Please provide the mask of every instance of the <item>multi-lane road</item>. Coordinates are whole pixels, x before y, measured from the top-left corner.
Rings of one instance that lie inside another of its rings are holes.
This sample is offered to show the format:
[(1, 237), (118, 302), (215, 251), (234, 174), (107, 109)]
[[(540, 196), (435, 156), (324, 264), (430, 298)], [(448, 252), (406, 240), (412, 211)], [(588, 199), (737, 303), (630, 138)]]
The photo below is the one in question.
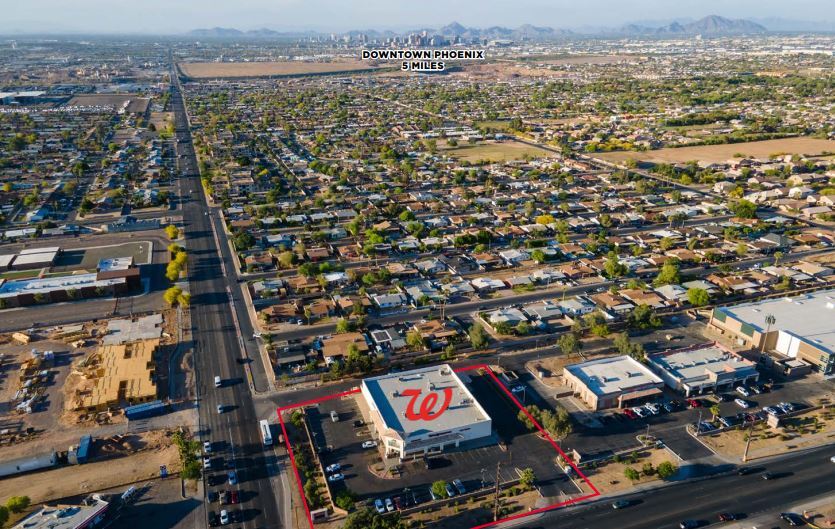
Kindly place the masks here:
[[(228, 252), (220, 242), (212, 225), (217, 220), (203, 194), (182, 94), (175, 75), (172, 89), (172, 109), (175, 114), (175, 125), (180, 175), (183, 198), (183, 223), (185, 231), (185, 243), (189, 256), (189, 289), (191, 293), (191, 316), (201, 441), (212, 441), (214, 450), (213, 470), (206, 473), (224, 481), (228, 470), (236, 470), (239, 483), (209, 486), (209, 490), (238, 489), (242, 504), (225, 507), (238, 512), (238, 522), (234, 526), (249, 529), (285, 528), (279, 516), (273, 484), (276, 464), (273, 453), (263, 449), (257, 422), (264, 417), (257, 416), (253, 402), (254, 386), (247, 352), (254, 346), (247, 337), (251, 337), (248, 318), (238, 318), (237, 309), (230, 301), (240, 295)], [(260, 357), (254, 355), (251, 361), (261, 373)], [(222, 387), (215, 388), (214, 376), (222, 378)], [(215, 504), (207, 509), (217, 512), (221, 509)]]
[[(786, 527), (779, 519), (779, 510), (835, 491), (835, 465), (829, 459), (835, 452), (830, 446), (762, 464), (751, 464), (755, 471), (740, 477), (731, 467), (727, 473), (707, 479), (683, 483), (623, 497), (635, 503), (630, 507), (614, 511), (610, 501), (600, 501), (591, 505), (555, 511), (528, 523), (523, 527), (557, 529), (598, 529), (602, 528), (637, 529), (677, 529), (680, 522), (687, 519), (701, 521), (703, 525), (718, 526), (718, 513), (729, 513), (741, 516), (745, 520), (768, 520), (767, 526), (752, 522), (748, 527)], [(775, 479), (765, 480), (760, 476), (766, 470), (774, 475)]]

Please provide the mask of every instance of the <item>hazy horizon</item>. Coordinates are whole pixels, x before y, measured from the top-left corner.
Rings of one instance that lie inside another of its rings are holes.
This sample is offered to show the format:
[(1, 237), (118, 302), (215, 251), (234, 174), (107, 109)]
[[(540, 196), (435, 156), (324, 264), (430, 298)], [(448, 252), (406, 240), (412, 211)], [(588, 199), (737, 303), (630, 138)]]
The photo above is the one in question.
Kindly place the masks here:
[(660, 23), (676, 19), (695, 19), (714, 14), (729, 18), (763, 19), (776, 18), (821, 24), (835, 22), (835, 3), (828, 0), (794, 0), (791, 4), (778, 0), (736, 0), (731, 3), (726, 0), (683, 0), (676, 2), (661, 0), (635, 0), (629, 3), (609, 1), (586, 3), (564, 0), (518, 0), (509, 5), (505, 2), (480, 2), (476, 0), (429, 0), (419, 3), (396, 0), (368, 0), (355, 4), (334, 0), (248, 0), (232, 3), (215, 0), (190, 0), (170, 1), (152, 0), (115, 7), (111, 0), (80, 0), (70, 3), (63, 0), (42, 0), (18, 4), (5, 12), (0, 24), (0, 34), (45, 33), (134, 34), (181, 34), (197, 28), (228, 27), (244, 30), (267, 28), (279, 31), (335, 31), (383, 29), (405, 30), (423, 27), (439, 27), (454, 21), (473, 27), (534, 25), (570, 29), (615, 27), (634, 22), (651, 20)]

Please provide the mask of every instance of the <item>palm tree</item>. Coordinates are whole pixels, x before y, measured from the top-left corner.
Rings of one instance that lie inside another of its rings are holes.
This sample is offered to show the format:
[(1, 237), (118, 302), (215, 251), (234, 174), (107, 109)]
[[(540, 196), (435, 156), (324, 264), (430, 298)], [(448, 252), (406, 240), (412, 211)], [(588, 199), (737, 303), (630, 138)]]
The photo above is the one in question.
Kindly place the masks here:
[(776, 318), (771, 314), (767, 314), (765, 317), (765, 322), (767, 326), (766, 334), (762, 336), (761, 353), (761, 357), (764, 353), (766, 341), (767, 336), (770, 332), (771, 327), (776, 323)]

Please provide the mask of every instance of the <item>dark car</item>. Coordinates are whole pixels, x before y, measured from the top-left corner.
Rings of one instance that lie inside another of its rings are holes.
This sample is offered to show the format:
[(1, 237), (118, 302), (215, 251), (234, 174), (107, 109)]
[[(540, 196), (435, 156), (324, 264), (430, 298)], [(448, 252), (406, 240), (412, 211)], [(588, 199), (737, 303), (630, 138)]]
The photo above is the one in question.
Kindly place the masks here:
[(753, 468), (749, 467), (742, 467), (738, 469), (737, 474), (741, 476), (747, 475), (753, 472), (754, 470)]
[(688, 520), (690, 519), (681, 521), (679, 525), (680, 529), (695, 529), (699, 527), (700, 527), (701, 523), (699, 521), (693, 520)]
[(796, 513), (790, 512), (785, 512), (780, 514), (781, 519), (785, 521), (792, 526), (799, 526), (806, 525), (806, 521), (803, 517)]
[(208, 517), (210, 526), (214, 527), (218, 526), (220, 522), (219, 517), (214, 511), (210, 511)]
[(208, 502), (211, 503), (218, 501), (218, 493), (215, 491), (209, 491), (207, 497)]
[(238, 504), (239, 502), (239, 494), (237, 490), (232, 490), (230, 494), (230, 503), (233, 504)]
[(364, 424), (365, 423), (361, 420), (357, 420), (353, 421), (353, 427), (356, 428), (362, 427)]
[(769, 472), (764, 472), (761, 476), (762, 479), (765, 480), (771, 480), (775, 479), (775, 475), (773, 473)]
[(735, 514), (729, 513), (719, 513), (718, 516), (719, 521), (722, 522), (734, 521), (736, 518)]
[(612, 505), (613, 509), (620, 509), (628, 507), (631, 505), (631, 501), (627, 500), (619, 500), (612, 503)]

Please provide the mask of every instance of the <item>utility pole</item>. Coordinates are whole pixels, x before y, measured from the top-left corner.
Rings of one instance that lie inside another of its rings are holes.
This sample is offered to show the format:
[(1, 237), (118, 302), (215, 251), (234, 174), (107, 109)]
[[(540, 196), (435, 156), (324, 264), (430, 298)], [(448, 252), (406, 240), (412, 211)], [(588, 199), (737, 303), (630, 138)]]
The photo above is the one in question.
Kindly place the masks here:
[(701, 423), (701, 418), (702, 414), (701, 409), (699, 409), (698, 418), (698, 420), (696, 426), (696, 432), (695, 436), (698, 437), (700, 433)]
[(747, 462), (749, 450), (753, 435), (753, 431), (754, 423), (752, 420), (748, 429), (748, 437), (746, 441), (746, 445), (742, 459), (743, 462)]
[(500, 481), (499, 473), (500, 469), (501, 462), (499, 460), (496, 467), (496, 475), (494, 507), (494, 521), (498, 520), (499, 503)]

